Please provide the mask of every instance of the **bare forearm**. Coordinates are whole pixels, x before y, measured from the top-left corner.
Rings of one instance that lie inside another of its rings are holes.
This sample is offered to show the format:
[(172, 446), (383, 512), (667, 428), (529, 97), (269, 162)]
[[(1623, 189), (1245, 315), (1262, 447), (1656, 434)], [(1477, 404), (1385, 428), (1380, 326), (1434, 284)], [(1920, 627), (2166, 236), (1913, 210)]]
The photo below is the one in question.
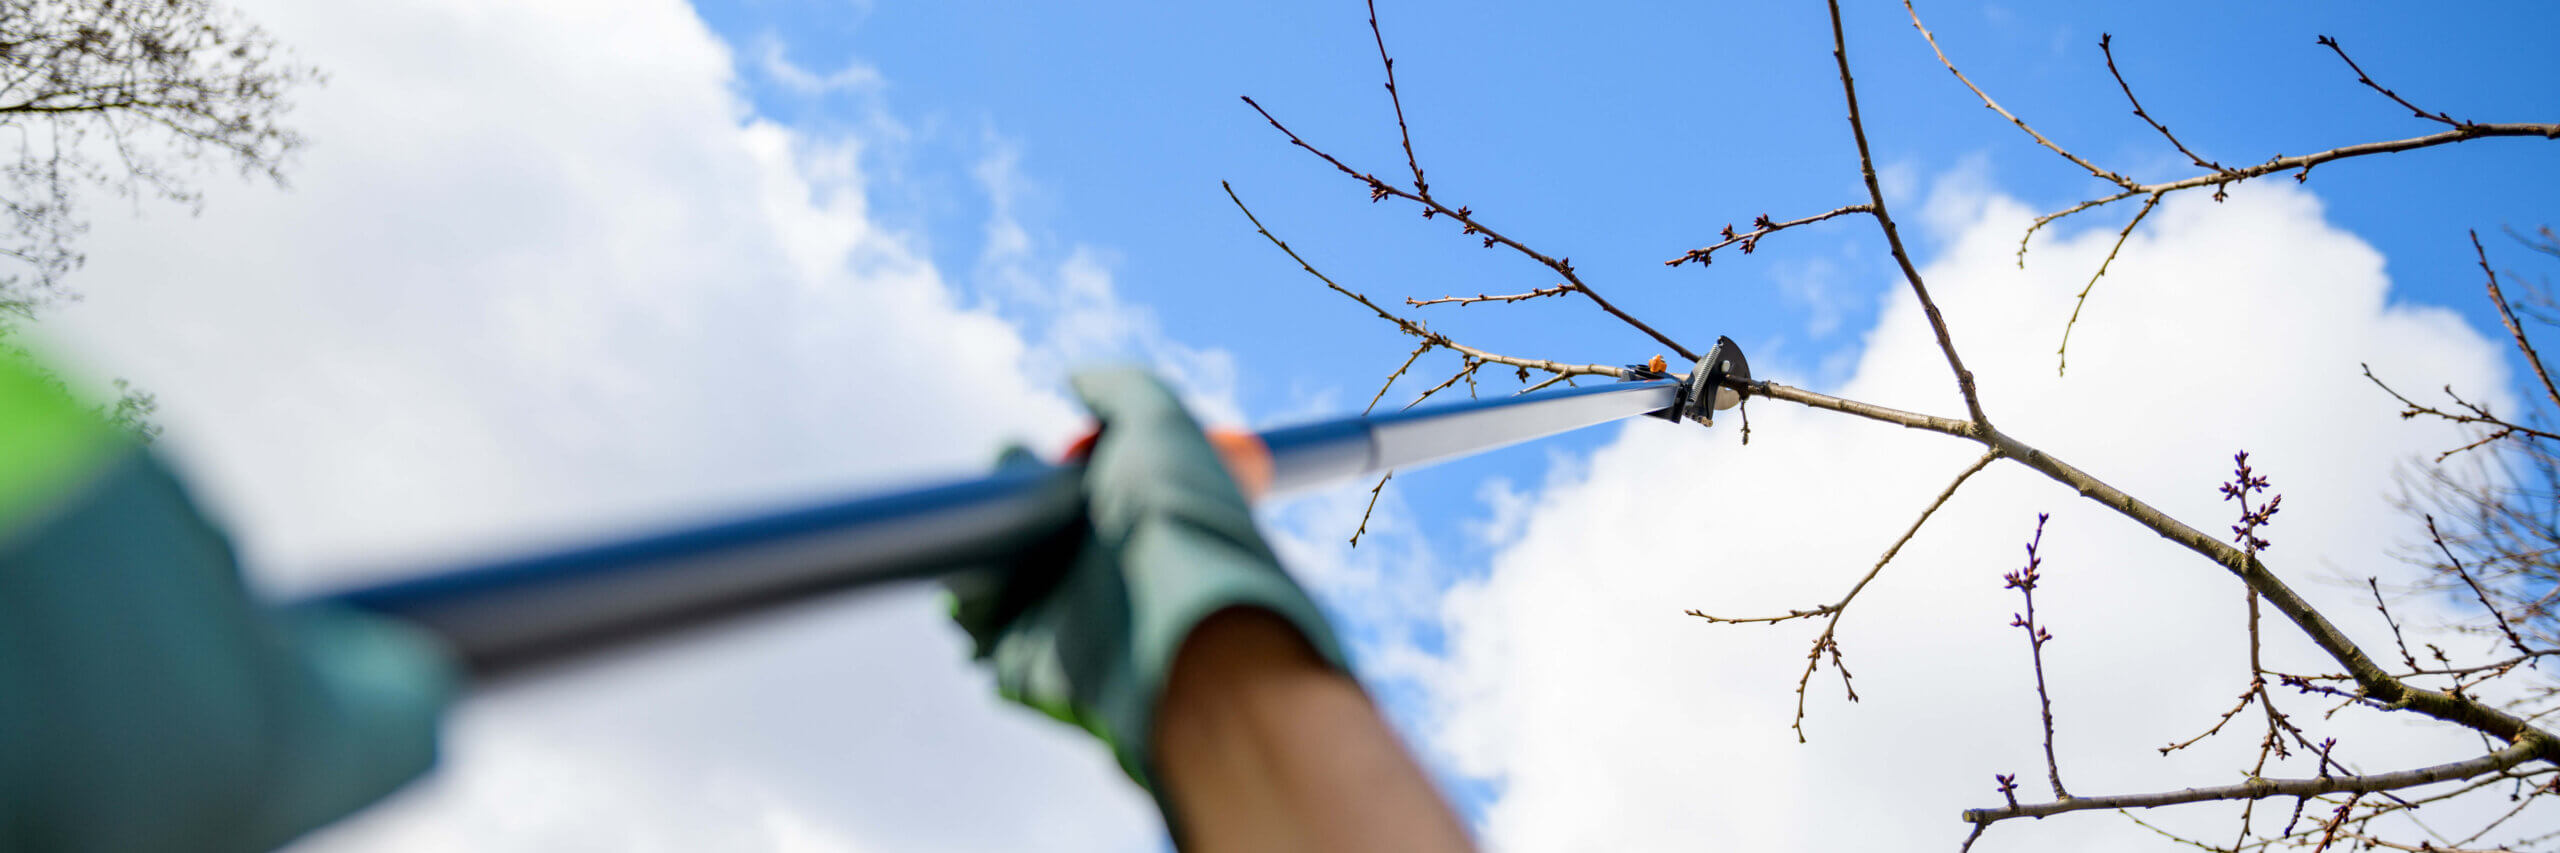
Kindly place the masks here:
[(1258, 610), (1229, 610), (1201, 624), (1178, 654), (1153, 736), (1161, 771), (1186, 847), (1197, 850), (1367, 850), (1432, 851), (1473, 849), (1463, 828), (1355, 681), (1324, 665), (1287, 622)]

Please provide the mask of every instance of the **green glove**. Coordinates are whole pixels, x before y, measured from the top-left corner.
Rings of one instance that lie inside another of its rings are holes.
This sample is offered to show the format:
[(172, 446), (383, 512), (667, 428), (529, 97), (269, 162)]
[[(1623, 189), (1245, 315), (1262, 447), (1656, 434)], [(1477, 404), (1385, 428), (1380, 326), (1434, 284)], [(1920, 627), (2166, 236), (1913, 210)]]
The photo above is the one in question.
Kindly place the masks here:
[(1072, 385), (1102, 424), (1084, 471), (1085, 524), (996, 573), (956, 576), (954, 618), (975, 638), (978, 658), (992, 661), (1002, 695), (1094, 733), (1113, 749), (1124, 770), (1142, 785), (1155, 790), (1149, 744), (1156, 707), (1178, 649), (1197, 623), (1220, 611), (1237, 607), (1265, 609), (1291, 622), (1325, 661), (1346, 668), (1336, 640), (1314, 603), (1284, 571), (1254, 526), (1248, 504), (1189, 414), (1161, 383), (1139, 370), (1116, 370), (1076, 375)]
[(434, 642), (408, 628), (341, 611), (265, 609), (244, 590), (231, 548), (160, 464), (62, 394), (57, 384), (14, 358), (0, 357), (0, 850), (267, 850), (381, 797), (433, 764), (437, 717), (451, 695), (454, 679)]

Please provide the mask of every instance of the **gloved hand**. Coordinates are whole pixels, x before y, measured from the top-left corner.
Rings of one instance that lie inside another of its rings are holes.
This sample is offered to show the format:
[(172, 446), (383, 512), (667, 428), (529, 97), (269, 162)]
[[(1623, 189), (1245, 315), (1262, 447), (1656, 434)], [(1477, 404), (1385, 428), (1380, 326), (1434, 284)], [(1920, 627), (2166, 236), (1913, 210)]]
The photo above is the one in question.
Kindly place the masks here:
[[(992, 661), (1002, 695), (1089, 730), (1110, 746), (1129, 776), (1154, 792), (1154, 766), (1149, 747), (1156, 707), (1180, 645), (1200, 621), (1227, 608), (1263, 608), (1290, 622), (1327, 663), (1346, 669), (1338, 643), (1314, 603), (1282, 569), (1255, 527), (1246, 501), (1195, 422), (1163, 384), (1137, 369), (1078, 374), (1072, 385), (1102, 424), (1084, 470), (1085, 523), (1001, 570), (956, 576), (948, 582), (955, 595), (954, 618), (975, 638), (977, 658)], [(1015, 450), (1009, 459), (1026, 462), (1029, 455)]]
[(137, 446), (63, 395), (55, 381), (15, 359), (0, 355), (0, 850), (265, 850), (374, 801), (433, 763), (437, 717), (451, 695), (454, 679), (433, 641), (404, 627), (341, 611), (271, 611), (246, 593), (227, 539), (196, 510), (173, 476)]

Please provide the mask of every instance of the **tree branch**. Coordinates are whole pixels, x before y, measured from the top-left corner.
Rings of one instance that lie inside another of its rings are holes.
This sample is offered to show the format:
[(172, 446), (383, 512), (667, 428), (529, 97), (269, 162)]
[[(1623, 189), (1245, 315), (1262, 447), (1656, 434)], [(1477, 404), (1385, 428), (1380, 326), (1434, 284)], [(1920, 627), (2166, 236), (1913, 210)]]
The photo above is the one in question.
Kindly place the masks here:
[[(1774, 623), (1816, 616), (1829, 616), (1824, 630), (1817, 636), (1797, 688), (1797, 707), (1791, 727), (1802, 743), (1806, 741), (1803, 725), (1805, 713), (1805, 692), (1824, 652), (1830, 652), (1836, 665), (1839, 661), (1837, 627), (1846, 609), (1898, 554), (1940, 508), (1974, 475), (2000, 457), (1996, 452), (1987, 452), (1955, 477), (1921, 512), (1898, 538), (1892, 542), (1875, 563), (1838, 601), (1808, 610), (1792, 610), (1784, 616), (1732, 618), (1714, 616), (1695, 609), (1688, 610), (1686, 614), (1719, 624)], [(1845, 686), (1849, 677), (1846, 668), (1840, 668)]]
[(1904, 0), (1904, 4), (1914, 26), (1924, 37), (1943, 66), (1980, 99), (1986, 108), (1998, 113), (2045, 148), (2083, 168), (2093, 176), (2130, 190), (2137, 186), (2136, 182), (2126, 177), (2104, 169), (2052, 142), (2021, 119), (2000, 105), (1952, 64), (1930, 30), (1922, 23), (1911, 0)]
[(2107, 68), (2132, 106), (2133, 114), (2140, 118), (2174, 146), (2179, 152), (2188, 156), (2195, 165), (2220, 173), (2230, 171), (2219, 163), (2206, 160), (2190, 149), (2163, 124), (2152, 117), (2143, 107), (2120, 72), (2112, 54), (2111, 43), (2111, 34), (2102, 33), (2099, 43)]
[(1730, 223), (1722, 229), (1720, 242), (1686, 252), (1683, 256), (1663, 262), (1666, 266), (1677, 267), (1686, 262), (1697, 261), (1702, 267), (1710, 264), (1713, 251), (1740, 243), (1745, 254), (1751, 254), (1761, 238), (1779, 231), (1810, 224), (1853, 213), (1873, 213), (1875, 209), (1871, 204), (1862, 203), (1843, 206), (1824, 213), (1784, 222), (1773, 222), (1765, 213), (1755, 218), (1753, 232), (1737, 234)]
[(2560, 740), (2514, 716), (2471, 699), (2411, 686), (2390, 675), (2322, 614), (2266, 568), (2261, 560), (2190, 526), (2054, 456), (1999, 431), (1963, 421), (1913, 413), (1764, 382), (1737, 383), (1758, 394), (1889, 423), (1968, 438), (2076, 490), (2079, 494), (2226, 568), (2253, 589), (2347, 671), (2364, 697), (2389, 708), (2410, 710), (2513, 742), (2531, 742), (2548, 759), (2560, 764)]
[[(2084, 202), (2037, 219), (2028, 230), (2028, 237), (2044, 225), (2076, 213), (2140, 195), (2155, 195), (2207, 186), (2220, 187), (2271, 174), (2298, 169), (2297, 181), (2306, 180), (2309, 171), (2315, 166), (2343, 159), (2401, 152), (2494, 137), (2537, 137), (2560, 140), (2560, 123), (2472, 123), (2450, 130), (2424, 136), (2344, 146), (2306, 155), (2292, 156), (2278, 155), (2256, 165), (2160, 183), (2136, 184), (2116, 194)], [(2021, 265), (2026, 239), (2021, 239)]]
[(1959, 391), (1973, 422), (1987, 429), (1990, 423), (1980, 401), (1974, 376), (1963, 364), (1939, 308), (1930, 296), (1924, 281), (1899, 235), (1882, 193), (1880, 182), (1860, 116), (1854, 81), (1846, 55), (1845, 37), (1837, 0), (1829, 0), (1828, 5), (1834, 46), (1833, 51), (1847, 107), (1847, 116), (1858, 151), (1861, 174), (1869, 193), (1872, 209), (1868, 211), (1876, 220), (1897, 263), (1919, 302), (1956, 380)]
[(2057, 375), (2063, 375), (2067, 370), (2067, 351), (2069, 340), (2089, 296), (2100, 279), (2105, 275), (2132, 232), (2156, 206), (2162, 196), (2155, 194), (2149, 197), (2137, 213), (2119, 232), (2107, 255), (2081, 291), (2075, 296), (2074, 309), (2066, 323), (2066, 328), (2057, 351)]
[(2280, 796), (2307, 797), (2340, 792), (2372, 793), (2467, 778), (2503, 770), (2538, 758), (2542, 744), (2522, 740), (2496, 752), (2463, 761), (2390, 773), (2287, 779), (2255, 779), (2232, 785), (2143, 794), (2068, 798), (2044, 803), (2024, 804), (1965, 810), (1960, 817), (1968, 823), (1982, 824), (2020, 817), (2042, 817), (2083, 810), (2146, 808), (2218, 800), (2252, 800)]
[(2393, 91), (2378, 84), (2352, 58), (2346, 54), (2338, 41), (2326, 35), (2319, 35), (2315, 43), (2329, 48), (2356, 73), (2358, 82), (2373, 89), (2409, 111), (2417, 118), (2441, 123), (2458, 128), (2471, 123), (2454, 119), (2444, 112), (2430, 113), (2414, 105)]
[(2486, 289), (2519, 351), (2524, 355), (2546, 392), (2546, 398), (2560, 407), (2560, 386), (2556, 386), (2543, 361), (2520, 325), (2509, 303), (2501, 290), (2496, 273), (2485, 257), (2485, 250), (2478, 239), (2476, 229), (2467, 232), (2475, 251), (2475, 256), (2486, 280)]
[(1471, 297), (1447, 296), (1425, 300), (1407, 297), (1406, 302), (1409, 306), (1420, 307), (1438, 304), (1452, 304), (1465, 305), (1483, 302), (1495, 302), (1510, 303), (1574, 292), (1574, 288), (1568, 284), (1538, 289), (1523, 293), (1496, 295), (1479, 294)]
[(1373, 201), (1391, 197), (1402, 198), (1423, 205), (1427, 215), (1444, 215), (1462, 224), (1462, 234), (1481, 235), (1486, 247), (1503, 245), (1549, 268), (1565, 279), (1574, 289), (1607, 313), (1678, 353), (1686, 360), (1695, 362), (1699, 355), (1608, 301), (1584, 282), (1567, 258), (1551, 257), (1483, 225), (1469, 208), (1448, 206), (1429, 196), (1391, 185), (1370, 174), (1353, 169), (1332, 155), (1312, 146), (1286, 127), (1250, 97), (1241, 98), (1293, 144), (1321, 158), (1340, 172), (1361, 181), (1369, 187)]

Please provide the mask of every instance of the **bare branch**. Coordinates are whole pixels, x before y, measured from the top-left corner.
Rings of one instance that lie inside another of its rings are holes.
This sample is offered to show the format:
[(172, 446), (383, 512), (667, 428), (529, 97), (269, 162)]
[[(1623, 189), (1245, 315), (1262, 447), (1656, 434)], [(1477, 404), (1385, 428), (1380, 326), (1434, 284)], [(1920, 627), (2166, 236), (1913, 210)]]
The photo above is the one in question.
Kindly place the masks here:
[(1382, 64), (1386, 79), (1385, 88), (1389, 94), (1396, 116), (1400, 139), (1414, 178), (1415, 193), (1427, 196), (1429, 192), (1423, 170), (1415, 156), (1393, 72), (1394, 61), (1388, 54), (1378, 22), (1374, 0), (1368, 0), (1368, 21)]
[(2543, 361), (2520, 325), (2501, 289), (2496, 274), (2485, 257), (2485, 252), (2474, 230), (2468, 232), (2478, 264), (2484, 273), (2487, 291), (2517, 347), (2527, 360), (2546, 392), (2546, 398), (2560, 407), (2560, 386), (2556, 386)]
[(1902, 241), (1887, 207), (1861, 118), (1837, 0), (1829, 0), (1828, 7), (1834, 46), (1833, 51), (1848, 112), (1848, 119), (1857, 148), (1862, 178), (1869, 192), (1872, 209), (1868, 211), (1876, 220), (1898, 265), (1920, 304), (1954, 376), (1973, 423), (1987, 429), (1990, 423), (1980, 401), (1974, 376), (1963, 364), (1940, 311)]
[(2514, 423), (2500, 418), (2486, 409), (2455, 396), (2448, 386), (2445, 391), (2463, 411), (2453, 412), (2416, 403), (2374, 376), (2369, 365), (2360, 365), (2367, 379), (2403, 404), (2402, 418), (2407, 419), (2423, 415), (2435, 417), (2458, 424), (2483, 425), (2494, 428), (2480, 438), (2465, 445), (2441, 453), (2435, 458), (2438, 462), (2457, 454), (2484, 446), (2513, 435), (2521, 435), (2539, 439), (2560, 440), (2560, 434)]
[[(1840, 619), (1846, 609), (1940, 508), (1974, 475), (1999, 458), (1998, 452), (1988, 452), (1958, 474), (1921, 512), (1899, 537), (1890, 544), (1877, 561), (1838, 601), (1806, 610), (1792, 610), (1784, 616), (1734, 618), (1718, 617), (1693, 609), (1685, 612), (1713, 623), (1734, 624), (1757, 623), (1773, 624), (1799, 618), (1829, 616), (1825, 628), (1817, 637), (1797, 689), (1798, 701), (1792, 726), (1800, 742), (1804, 742), (1805, 691), (1819, 663), (1821, 654), (1828, 650), (1837, 666), (1839, 658), (1836, 634)], [(1841, 668), (1845, 688), (1849, 678), (1846, 668)]]
[(1320, 280), (1328, 287), (1369, 308), (1380, 317), (1396, 325), (1405, 332), (1427, 340), (1433, 336), (1419, 324), (1394, 315), (1362, 295), (1344, 287), (1316, 269), (1285, 242), (1268, 230), (1241, 200), (1228, 182), (1222, 181), (1221, 185), (1234, 203), (1251, 221), (1258, 233), (1283, 251), (1306, 272)]
[(2000, 105), (1952, 64), (1930, 30), (1923, 24), (1910, 0), (1905, 0), (1904, 4), (1914, 26), (1928, 42), (1941, 64), (1981, 100), (1985, 107), (1998, 113), (2031, 137), (2039, 144), (2079, 166), (2094, 176), (2130, 190), (2137, 186), (2136, 182), (2126, 177), (2104, 169), (2087, 160), (2072, 153), (2052, 142), (2021, 119)]
[[(2166, 182), (2138, 184), (2110, 196), (2085, 201), (2071, 207), (2039, 218), (2029, 227), (2028, 236), (2046, 224), (2083, 211), (2141, 195), (2160, 194), (2209, 186), (2219, 188), (2270, 174), (2298, 170), (2297, 181), (2305, 180), (2312, 167), (2339, 160), (2408, 151), (2493, 137), (2537, 137), (2560, 140), (2560, 123), (2467, 123), (2455, 129), (2425, 136), (2344, 146), (2306, 155), (2290, 156), (2278, 155), (2260, 164)], [(2026, 240), (2021, 238), (2021, 265)]]
[(2536, 743), (2550, 761), (2560, 762), (2560, 740), (2513, 715), (2468, 698), (2412, 686), (2391, 676), (2321, 613), (2250, 554), (2206, 534), (2054, 456), (1994, 429), (1982, 429), (1963, 421), (1911, 413), (1764, 382), (1745, 385), (1754, 393), (1917, 429), (1925, 429), (1975, 440), (2096, 502), (2217, 563), (2238, 576), (2334, 660), (2344, 666), (2364, 697), (2389, 708), (2410, 710), (2513, 742)]
[[(2153, 194), (2118, 234), (2107, 255), (2082, 290), (2075, 297), (2074, 310), (2067, 321), (2061, 344), (2057, 350), (2057, 376), (2067, 373), (2067, 351), (2069, 340), (2089, 296), (2097, 283), (2106, 273), (2132, 232), (2155, 207), (2161, 198), (2160, 194)], [(2023, 241), (2020, 255), (2023, 257)]]
[[(2112, 36), (2103, 32), (2099, 44), (2109, 71), (2132, 106), (2133, 114), (2142, 119), (2196, 165), (2217, 172), (2229, 172), (2227, 168), (2216, 162), (2208, 161), (2190, 149), (2163, 124), (2158, 121), (2145, 110), (2117, 67), (2111, 46)], [(2223, 196), (2218, 192), (2215, 200), (2220, 200)]]
[(2327, 35), (2319, 35), (2316, 44), (2328, 47), (2356, 73), (2358, 82), (2375, 90), (2409, 111), (2417, 118), (2441, 123), (2457, 128), (2464, 127), (2472, 123), (2454, 119), (2444, 112), (2429, 113), (2406, 100), (2392, 90), (2382, 86), (2372, 79), (2343, 49), (2337, 40)]
[(1702, 267), (1710, 264), (1713, 251), (1740, 243), (1744, 254), (1754, 253), (1758, 240), (1770, 234), (1852, 213), (1873, 213), (1875, 209), (1872, 205), (1863, 203), (1843, 206), (1824, 213), (1784, 222), (1773, 222), (1768, 215), (1762, 214), (1754, 219), (1754, 231), (1738, 234), (1729, 223), (1722, 229), (1720, 242), (1686, 252), (1683, 256), (1663, 262), (1667, 266), (1676, 267), (1691, 261), (1698, 262)]
[(1361, 537), (1365, 534), (1367, 525), (1374, 511), (1385, 484), (1392, 479), (1394, 472), (1389, 470), (1372, 488), (1370, 498), (1356, 530), (1349, 538), (1349, 544), (1356, 548)]
[(1486, 302), (1512, 303), (1533, 299), (1561, 295), (1574, 292), (1574, 287), (1570, 283), (1547, 288), (1541, 288), (1522, 293), (1497, 295), (1479, 294), (1471, 297), (1459, 296), (1447, 296), (1430, 299), (1406, 298), (1408, 306), (1420, 307), (1438, 304), (1452, 304), (1465, 305)]
[(1960, 818), (1978, 824), (2023, 817), (2042, 817), (2083, 810), (2146, 808), (2218, 800), (2251, 800), (2282, 796), (2306, 797), (2339, 792), (2368, 793), (2406, 788), (2497, 772), (2537, 758), (2543, 744), (2530, 740), (2520, 741), (2492, 753), (2463, 761), (2395, 772), (2361, 775), (2335, 775), (2296, 779), (2254, 779), (2231, 785), (2143, 794), (2079, 797), (2048, 802), (1965, 810)]
[(1450, 207), (1429, 196), (1391, 185), (1370, 174), (1354, 170), (1332, 155), (1312, 146), (1286, 127), (1247, 95), (1241, 99), (1254, 109), (1272, 126), (1288, 137), (1292, 144), (1321, 158), (1344, 174), (1359, 180), (1368, 186), (1373, 201), (1391, 197), (1402, 198), (1424, 205), (1427, 214), (1445, 215), (1462, 224), (1462, 234), (1481, 236), (1486, 247), (1503, 245), (1553, 270), (1602, 310), (1678, 353), (1686, 360), (1695, 361), (1699, 355), (1606, 300), (1584, 282), (1567, 258), (1549, 256), (1483, 225), (1468, 207)]
[(1770, 381), (1755, 381), (1739, 387), (1755, 396), (1767, 396), (1808, 406), (1916, 429), (1926, 430), (1964, 438), (1975, 438), (1973, 425), (1961, 420), (1909, 412), (1854, 400), (1827, 395)]
[(1557, 373), (1534, 385), (1527, 387), (1516, 393), (1521, 394), (1532, 393), (1561, 382), (1570, 384), (1573, 374), (1565, 373)]
[(1404, 405), (1401, 409), (1408, 410), (1421, 403), (1440, 391), (1451, 387), (1463, 379), (1471, 381), (1472, 374), (1485, 363), (1472, 357), (1463, 357), (1461, 368), (1447, 380), (1423, 392), (1413, 400)]
[(1572, 364), (1540, 359), (1519, 358), (1493, 353), (1459, 343), (1416, 322), (1388, 311), (1364, 295), (1346, 288), (1315, 268), (1284, 241), (1268, 230), (1241, 200), (1229, 184), (1221, 183), (1232, 201), (1254, 226), (1259, 234), (1285, 253), (1305, 271), (1333, 290), (1361, 304), (1402, 331), (1421, 339), (1425, 349), (1436, 347), (1449, 349), (1474, 362), (1491, 363), (1563, 375), (1599, 375), (1622, 379), (1627, 371), (1622, 367), (1598, 364)]
[(2033, 592), (2041, 581), (2039, 548), (2042, 533), (2050, 515), (2039, 512), (2033, 537), (2026, 547), (2028, 559), (2025, 568), (2005, 576), (2006, 587), (2019, 590), (2024, 600), (2024, 611), (2014, 616), (2011, 626), (2023, 629), (2030, 641), (2032, 666), (2036, 680), (2043, 734), (2043, 745), (2048, 767), (2049, 779), (2055, 798), (2062, 800), (2072, 799), (2060, 777), (2054, 746), (2054, 729), (2052, 708), (2041, 650), (2052, 638), (2050, 632), (2037, 623)]
[(1384, 383), (1363, 411), (1364, 416), (1375, 410), (1376, 405), (1397, 380), (1401, 376), (1412, 366), (1419, 357), (1433, 348), (1435, 343), (1427, 339), (1418, 346), (1400, 366), (1386, 378)]
[(2379, 592), (2378, 579), (2369, 576), (2368, 585), (2379, 612), (2392, 632), (2395, 645), (2403, 660), (2413, 673), (2421, 670), (2420, 665), (2408, 648), (2400, 625), (2388, 610), (2387, 603)]
[(2516, 631), (2496, 605), (2446, 544), (2443, 535), (2438, 529), (2432, 515), (2427, 515), (2425, 520), (2432, 541), (2446, 558), (2453, 571), (2474, 595), (2476, 599), (2489, 614), (2493, 622), (2512, 647), (2527, 658), (2535, 656), (2535, 652)]
[(2255, 702), (2264, 686), (2262, 679), (2253, 677), (2249, 686), (2242, 691), (2237, 704), (2219, 716), (2216, 723), (2205, 731), (2185, 741), (2174, 742), (2157, 750), (2164, 756), (2178, 750), (2187, 748), (2216, 734), (2241, 712), (2247, 709)]

